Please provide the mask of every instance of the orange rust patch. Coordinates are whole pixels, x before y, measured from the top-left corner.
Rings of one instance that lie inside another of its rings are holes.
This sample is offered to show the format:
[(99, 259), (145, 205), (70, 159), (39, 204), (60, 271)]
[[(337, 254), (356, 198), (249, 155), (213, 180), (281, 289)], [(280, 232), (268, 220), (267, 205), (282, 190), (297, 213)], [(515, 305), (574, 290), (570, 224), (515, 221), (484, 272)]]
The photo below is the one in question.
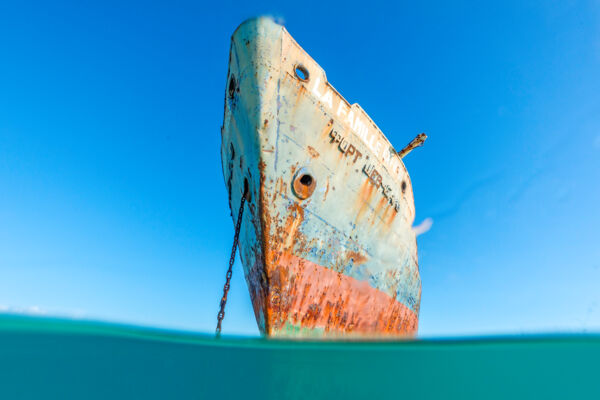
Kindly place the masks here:
[(278, 193), (282, 193), (283, 191), (283, 179), (282, 177), (278, 177), (276, 182), (275, 187), (279, 189), (273, 190), (272, 196), (271, 199), (271, 203), (274, 203), (277, 197)]
[(381, 220), (385, 223), (387, 219), (388, 214), (391, 212), (395, 213), (396, 212), (393, 208), (393, 206), (389, 205), (384, 209), (384, 211), (381, 217)]
[(291, 112), (294, 112), (294, 110), (298, 105), (299, 102), (301, 98), (305, 96), (307, 91), (304, 85), (300, 84), (298, 88), (296, 99), (296, 102)]
[(417, 315), (404, 305), (388, 295), (372, 287), (367, 283), (334, 271), (286, 252), (282, 252), (277, 264), (272, 266), (271, 281), (271, 291), (268, 302), (269, 334), (275, 333), (287, 323), (307, 328), (322, 328), (327, 333), (353, 333), (366, 336), (394, 336), (415, 335), (419, 323)]
[(288, 208), (288, 215), (287, 219), (283, 228), (285, 234), (279, 238), (285, 238), (284, 249), (290, 249), (295, 242), (299, 242), (300, 240), (298, 229), (300, 225), (304, 219), (304, 210), (299, 204), (294, 202)]
[(368, 260), (368, 258), (360, 252), (348, 251), (347, 254), (348, 263), (351, 258), (354, 265), (360, 265), (364, 263)]
[(324, 201), (326, 200), (328, 192), (329, 192), (329, 178), (328, 176), (326, 183), (326, 189), (324, 193), (323, 200)]
[(307, 146), (309, 147), (307, 149), (309, 154), (312, 158), (316, 158), (320, 155), (318, 151), (311, 146)]
[(393, 223), (398, 213), (399, 212), (394, 211), (393, 212), (392, 211), (388, 220), (387, 218), (386, 225), (389, 227)]
[(321, 136), (326, 136), (328, 137), (331, 130), (332, 124), (333, 126), (334, 120), (332, 119), (330, 119), (326, 126), (324, 128), (321, 132)]
[(278, 189), (275, 193), (273, 197), (273, 202), (276, 198), (276, 196), (277, 192), (285, 196), (287, 193), (287, 186), (284, 181), (282, 176), (277, 179), (277, 183)]

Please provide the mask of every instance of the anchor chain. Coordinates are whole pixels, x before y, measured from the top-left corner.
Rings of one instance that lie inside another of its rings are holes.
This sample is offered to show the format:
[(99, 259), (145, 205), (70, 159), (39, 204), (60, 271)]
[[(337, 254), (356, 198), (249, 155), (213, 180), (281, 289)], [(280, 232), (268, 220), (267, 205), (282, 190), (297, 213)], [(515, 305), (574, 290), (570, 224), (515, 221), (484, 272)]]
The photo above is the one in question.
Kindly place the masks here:
[(237, 220), (235, 227), (234, 239), (229, 262), (229, 266), (226, 275), (226, 281), (223, 290), (223, 295), (220, 304), (220, 309), (217, 316), (218, 321), (215, 333), (217, 338), (221, 336), (221, 327), (222, 321), (225, 315), (225, 307), (227, 300), (228, 292), (230, 288), (230, 282), (232, 275), (232, 268), (235, 261), (235, 256), (238, 243), (243, 213), (248, 189), (247, 185), (244, 185), (244, 192), (241, 199), (241, 202)]

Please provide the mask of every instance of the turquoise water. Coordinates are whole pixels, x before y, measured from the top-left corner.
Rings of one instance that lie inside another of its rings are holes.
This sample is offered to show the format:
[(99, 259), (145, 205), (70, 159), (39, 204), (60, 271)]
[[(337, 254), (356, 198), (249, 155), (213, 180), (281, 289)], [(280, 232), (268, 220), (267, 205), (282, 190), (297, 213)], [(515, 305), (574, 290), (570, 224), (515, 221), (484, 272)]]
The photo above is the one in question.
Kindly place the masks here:
[(118, 399), (123, 398), (164, 399), (175, 398), (296, 399), (381, 398), (434, 399), (459, 398), (486, 399), (529, 398), (598, 398), (600, 394), (600, 336), (505, 337), (469, 340), (425, 340), (401, 342), (331, 342), (327, 343), (276, 341), (260, 339), (224, 338), (217, 340), (210, 336), (93, 322), (0, 315), (0, 399)]

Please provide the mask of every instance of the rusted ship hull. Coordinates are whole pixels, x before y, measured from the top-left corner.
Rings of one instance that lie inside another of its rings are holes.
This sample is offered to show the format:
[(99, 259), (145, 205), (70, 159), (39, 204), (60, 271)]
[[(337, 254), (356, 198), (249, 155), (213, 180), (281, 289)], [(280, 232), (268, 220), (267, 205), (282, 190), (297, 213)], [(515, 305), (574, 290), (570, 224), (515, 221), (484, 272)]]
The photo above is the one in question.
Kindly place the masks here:
[(414, 208), (412, 188), (408, 174), (400, 158), (374, 123), (358, 105), (347, 103), (327, 81), (324, 71), (293, 39), (284, 28), (266, 17), (244, 22), (233, 34), (230, 55), (221, 150), (224, 175), (233, 217), (237, 214), (244, 188), (248, 189), (247, 204), (240, 233), (240, 254), (259, 329), (264, 335), (277, 337), (374, 336), (411, 336), (417, 332), (421, 285), (418, 268), (416, 239), (412, 227)]

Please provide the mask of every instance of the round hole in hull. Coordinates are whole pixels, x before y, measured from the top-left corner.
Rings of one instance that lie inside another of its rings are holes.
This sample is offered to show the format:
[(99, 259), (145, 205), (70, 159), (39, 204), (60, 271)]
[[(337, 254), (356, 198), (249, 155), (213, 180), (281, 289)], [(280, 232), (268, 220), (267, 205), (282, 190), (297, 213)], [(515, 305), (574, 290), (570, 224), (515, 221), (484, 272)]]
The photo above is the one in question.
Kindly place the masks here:
[(229, 98), (232, 99), (233, 99), (234, 96), (237, 88), (235, 77), (232, 75), (229, 81), (228, 90)]
[(299, 64), (295, 66), (294, 71), (297, 78), (303, 81), (308, 81), (309, 77), (309, 73), (307, 69), (301, 64)]
[(301, 168), (294, 176), (292, 183), (292, 188), (295, 195), (302, 200), (309, 198), (313, 193), (316, 187), (316, 180), (314, 176), (311, 171), (307, 168)]
[(249, 186), (248, 179), (246, 178), (244, 178), (244, 192), (242, 192), (242, 196), (245, 191), (246, 195), (246, 201), (249, 202), (251, 201), (251, 192)]

